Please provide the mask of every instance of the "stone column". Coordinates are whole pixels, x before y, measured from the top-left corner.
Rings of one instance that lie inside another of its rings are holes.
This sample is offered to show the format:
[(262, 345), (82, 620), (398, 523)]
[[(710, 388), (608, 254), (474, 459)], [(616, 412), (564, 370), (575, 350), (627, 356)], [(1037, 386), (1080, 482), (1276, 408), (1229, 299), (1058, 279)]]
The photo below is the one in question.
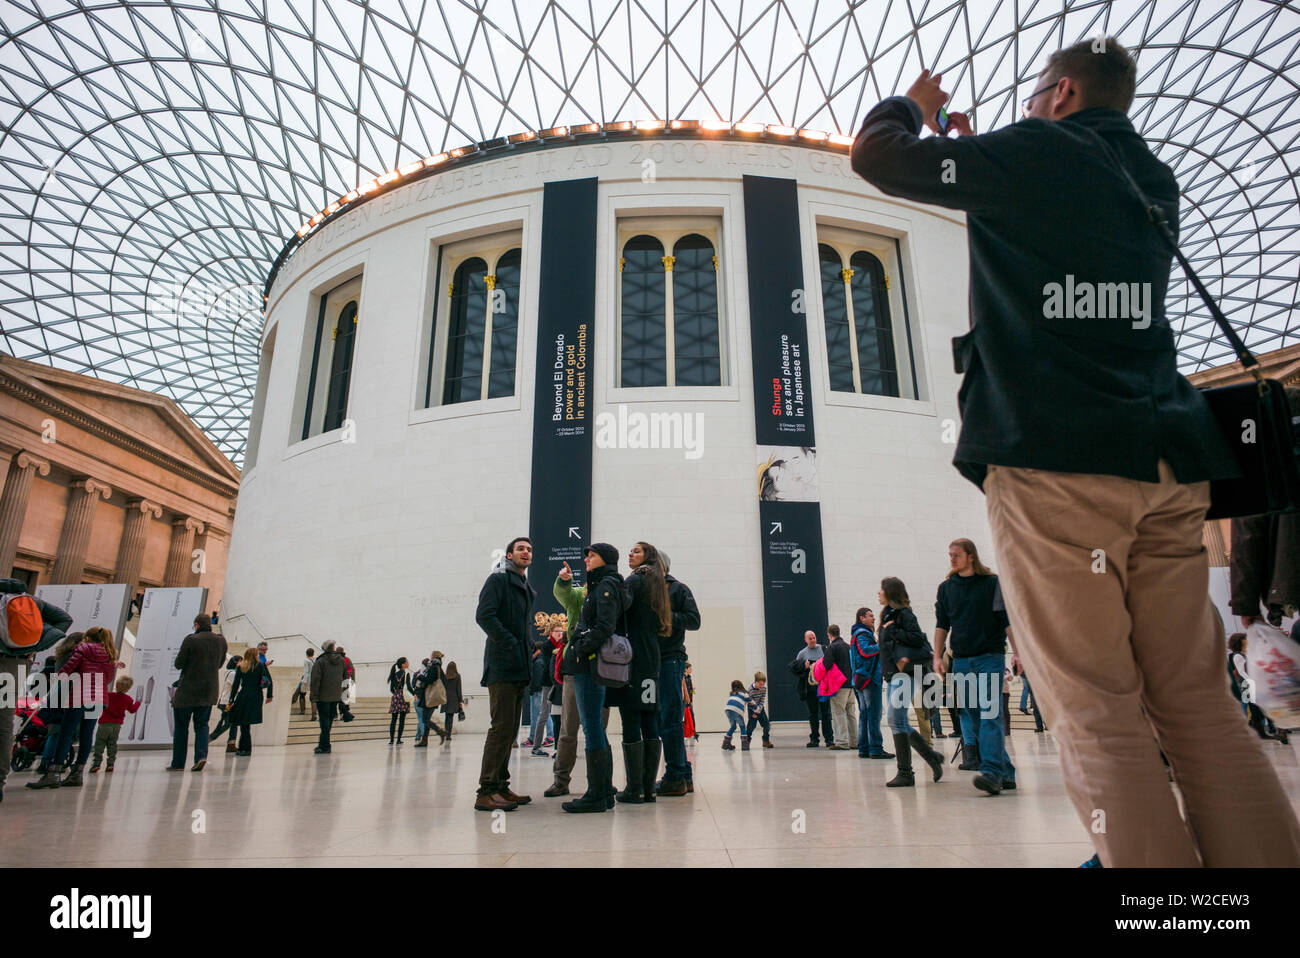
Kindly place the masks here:
[(1208, 554), (1208, 563), (1210, 567), (1228, 567), (1229, 561), (1219, 520), (1209, 520), (1203, 524), (1203, 542)]
[(3, 492), (0, 496), (0, 577), (7, 577), (13, 568), (34, 475), (38, 473), (44, 477), (50, 473), (50, 463), (25, 452), (19, 452), (10, 464)]
[(62, 529), (57, 555), (51, 575), (51, 585), (71, 585), (80, 584), (92, 531), (97, 501), (102, 497), (106, 501), (112, 494), (112, 489), (108, 485), (88, 477), (80, 477), (71, 483), (69, 502)]
[(164, 587), (186, 587), (192, 585), (195, 575), (191, 572), (193, 546), (195, 534), (204, 531), (204, 524), (199, 520), (185, 516), (176, 516), (172, 522), (172, 531), (168, 559), (164, 579)]
[(142, 498), (130, 498), (127, 503), (127, 514), (112, 581), (130, 585), (134, 589), (140, 577), (150, 520), (161, 518), (162, 510), (160, 506)]

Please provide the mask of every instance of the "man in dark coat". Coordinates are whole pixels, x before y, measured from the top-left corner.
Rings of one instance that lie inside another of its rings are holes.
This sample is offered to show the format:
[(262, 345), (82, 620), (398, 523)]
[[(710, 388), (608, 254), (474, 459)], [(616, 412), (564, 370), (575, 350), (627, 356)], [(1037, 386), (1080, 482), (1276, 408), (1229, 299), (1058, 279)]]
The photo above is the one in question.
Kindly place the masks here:
[(194, 631), (184, 639), (175, 659), (175, 665), (180, 671), (173, 703), (174, 722), (173, 755), (168, 771), (184, 770), (188, 749), (189, 724), (193, 723), (195, 732), (194, 762), (191, 771), (201, 771), (206, 762), (209, 740), (209, 722), (212, 707), (217, 703), (220, 688), (219, 671), (226, 660), (227, 646), (225, 638), (212, 630), (210, 616), (202, 613), (194, 619)]
[[(1253, 621), (1265, 619), (1277, 627), (1300, 606), (1300, 514), (1292, 512), (1278, 515), (1264, 515), (1233, 519), (1231, 525), (1230, 554), (1231, 611), (1242, 618), (1247, 628)], [(1300, 388), (1289, 387), (1285, 390), (1294, 424), (1300, 427)]]
[[(701, 616), (691, 589), (671, 575), (666, 574), (672, 619), (672, 634), (660, 643), (660, 713), (662, 748), (665, 767), (664, 777), (656, 788), (657, 795), (668, 797), (677, 797), (693, 792), (692, 767), (687, 757), (683, 726), (685, 707), (683, 689), (686, 664), (685, 631), (701, 628)], [(660, 548), (659, 554), (666, 573), (670, 570), (670, 557)]]
[(523, 703), (530, 675), (529, 663), (533, 608), (536, 594), (526, 579), (526, 571), (532, 560), (532, 543), (527, 537), (517, 537), (509, 543), (504, 561), (488, 577), (480, 593), (475, 622), (486, 632), (483, 676), (481, 682), (489, 691), (490, 728), (485, 741), (479, 785), (474, 808), (483, 811), (512, 810), (531, 801), (531, 797), (518, 795), (509, 790), (509, 757), (521, 720)]
[[(926, 70), (903, 97), (889, 97), (869, 112), (852, 149), (853, 169), (887, 194), (966, 211), (972, 329), (954, 342), (962, 428), (954, 462), (961, 473), (984, 489), (1014, 641), (1060, 747), (1066, 789), (1105, 866), (1300, 866), (1300, 828), (1276, 773), (1246, 727), (1223, 679), (1224, 641), (1210, 602), (1202, 525), (1210, 501), (1209, 480), (1237, 476), (1236, 462), (1203, 397), (1178, 372), (1174, 334), (1163, 309), (1173, 256), (1127, 177), (1132, 178), (1174, 229), (1178, 222), (1178, 185), (1170, 169), (1154, 157), (1127, 117), (1136, 89), (1136, 64), (1115, 38), (1099, 36), (1053, 53), (1023, 104), (1026, 120), (976, 136), (962, 113), (950, 114), (957, 137), (919, 137), (923, 123), (935, 132), (948, 95)], [(1181, 818), (1151, 725), (1178, 780), (1188, 816)], [(1106, 829), (1096, 829), (1096, 810), (1105, 809)]]
[[(3, 684), (7, 685), (10, 693), (0, 696), (0, 800), (3, 800), (3, 788), (9, 772), (13, 749), (14, 723), (17, 700), (25, 683), (20, 676), (20, 670), (23, 664), (31, 661), (30, 655), (18, 656), (7, 654), (0, 649), (0, 676), (4, 676)], [(43, 620), (42, 637), (36, 650), (46, 650), (61, 641), (72, 624), (72, 619), (64, 610), (39, 599), (35, 599)], [(26, 584), (16, 578), (0, 579), (0, 593), (20, 595), (27, 592)]]
[(313, 754), (328, 754), (331, 750), (330, 733), (343, 697), (343, 682), (348, 676), (349, 666), (345, 657), (334, 641), (328, 640), (322, 644), (322, 654), (318, 656), (312, 669), (310, 680), (310, 699), (316, 711), (320, 730), (318, 745)]

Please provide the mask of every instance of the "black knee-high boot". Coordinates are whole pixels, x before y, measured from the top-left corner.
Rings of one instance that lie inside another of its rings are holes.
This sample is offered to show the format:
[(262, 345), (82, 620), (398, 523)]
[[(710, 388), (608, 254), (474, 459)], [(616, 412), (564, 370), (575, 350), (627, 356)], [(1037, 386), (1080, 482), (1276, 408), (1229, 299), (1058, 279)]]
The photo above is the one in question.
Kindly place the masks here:
[(895, 747), (895, 754), (897, 766), (897, 773), (895, 777), (886, 783), (887, 787), (910, 787), (914, 785), (914, 777), (912, 766), (911, 746), (908, 735), (895, 732), (892, 736)]
[(918, 732), (912, 731), (909, 735), (909, 741), (913, 748), (932, 769), (933, 779), (936, 783), (941, 779), (943, 772), (943, 759), (924, 739)]

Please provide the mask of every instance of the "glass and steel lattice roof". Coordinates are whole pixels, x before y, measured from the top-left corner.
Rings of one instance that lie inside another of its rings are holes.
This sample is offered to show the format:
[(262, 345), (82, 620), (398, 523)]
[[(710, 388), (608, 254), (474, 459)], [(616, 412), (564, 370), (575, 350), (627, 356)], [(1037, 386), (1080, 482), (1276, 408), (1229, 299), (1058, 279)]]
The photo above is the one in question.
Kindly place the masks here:
[[(1101, 31), (1115, 35), (1139, 56), (1139, 88), (1132, 118), (1183, 186), (1182, 247), (1252, 349), (1268, 351), (1300, 339), (1299, 123), (1300, 9), (1274, 0), (335, 0), (234, 0), (131, 2), (0, 0), (0, 331), (6, 352), (172, 396), (230, 458), (241, 462), (257, 369), (264, 281), (281, 250), (306, 223), (363, 183), (465, 144), (568, 124), (680, 119), (771, 124), (850, 135), (878, 98), (904, 91), (922, 67), (941, 70), (956, 109), (973, 109), (981, 131), (1013, 121), (1048, 52)], [(1233, 357), (1188, 283), (1176, 272), (1169, 306), (1185, 371), (1223, 364)]]

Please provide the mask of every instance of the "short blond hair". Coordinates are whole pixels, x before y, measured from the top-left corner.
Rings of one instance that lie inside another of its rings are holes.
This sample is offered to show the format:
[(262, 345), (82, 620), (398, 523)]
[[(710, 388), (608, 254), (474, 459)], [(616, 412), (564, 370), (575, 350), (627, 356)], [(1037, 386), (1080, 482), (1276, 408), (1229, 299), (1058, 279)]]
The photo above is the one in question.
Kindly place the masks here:
[(768, 677), (761, 671), (756, 671), (754, 675), (754, 681), (757, 682), (761, 681), (766, 682)]
[(123, 675), (117, 678), (114, 687), (116, 692), (121, 693), (126, 693), (134, 686), (134, 678), (128, 675)]

